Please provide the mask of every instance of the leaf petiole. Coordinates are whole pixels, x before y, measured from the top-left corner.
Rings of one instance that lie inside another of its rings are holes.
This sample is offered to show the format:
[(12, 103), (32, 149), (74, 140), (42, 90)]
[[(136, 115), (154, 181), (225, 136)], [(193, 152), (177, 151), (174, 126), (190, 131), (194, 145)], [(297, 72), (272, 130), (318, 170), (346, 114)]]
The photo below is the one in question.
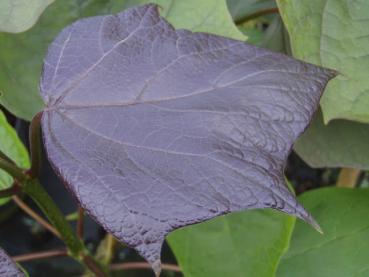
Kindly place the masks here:
[(95, 273), (96, 276), (103, 277), (107, 276), (104, 269), (93, 259), (81, 240), (76, 236), (71, 226), (55, 203), (51, 198), (46, 191), (42, 186), (37, 179), (28, 179), (23, 185), (23, 191), (32, 198), (49, 220), (58, 232), (59, 232), (60, 236), (66, 245), (68, 249), (68, 254), (72, 257), (81, 262), (87, 266), (89, 270)]
[(40, 123), (41, 125), (42, 112), (39, 112), (39, 113), (35, 115), (31, 122), (29, 130), (30, 154), (31, 152), (31, 167), (29, 171), (29, 175), (33, 178), (34, 178), (38, 177), (41, 169), (41, 128)]

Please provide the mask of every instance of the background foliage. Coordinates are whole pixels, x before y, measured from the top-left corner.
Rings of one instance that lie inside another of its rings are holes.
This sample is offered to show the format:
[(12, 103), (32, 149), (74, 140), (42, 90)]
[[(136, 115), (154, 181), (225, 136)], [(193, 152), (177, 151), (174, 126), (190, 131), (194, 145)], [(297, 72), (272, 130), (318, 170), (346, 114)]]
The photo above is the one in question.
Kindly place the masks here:
[[(20, 118), (30, 120), (43, 106), (38, 90), (38, 83), (43, 59), (48, 45), (65, 26), (82, 17), (117, 12), (128, 7), (154, 1), (162, 7), (161, 13), (177, 28), (184, 28), (231, 37), (294, 56), (305, 61), (337, 70), (342, 74), (328, 85), (321, 102), (321, 108), (311, 125), (295, 146), (295, 151), (311, 167), (327, 168), (352, 167), (364, 170), (369, 169), (369, 83), (366, 77), (369, 67), (369, 30), (366, 26), (369, 12), (369, 3), (365, 0), (354, 1), (349, 6), (345, 0), (277, 0), (228, 0), (185, 1), (165, 0), (150, 1), (142, 0), (76, 0), (35, 1), (2, 1), (0, 8), (0, 103), (8, 111)], [(317, 188), (298, 197), (322, 226), (325, 234), (320, 235), (305, 224), (286, 215), (271, 211), (249, 211), (221, 217), (204, 223), (179, 230), (169, 236), (168, 241), (185, 276), (297, 276), (368, 276), (368, 227), (365, 219), (369, 203), (369, 189)], [(14, 159), (19, 166), (27, 168), (29, 164), (28, 154), (3, 114), (0, 112), (0, 150)], [(0, 188), (7, 188), (12, 182), (12, 178), (0, 170)], [(365, 171), (362, 178), (357, 183), (365, 186)]]

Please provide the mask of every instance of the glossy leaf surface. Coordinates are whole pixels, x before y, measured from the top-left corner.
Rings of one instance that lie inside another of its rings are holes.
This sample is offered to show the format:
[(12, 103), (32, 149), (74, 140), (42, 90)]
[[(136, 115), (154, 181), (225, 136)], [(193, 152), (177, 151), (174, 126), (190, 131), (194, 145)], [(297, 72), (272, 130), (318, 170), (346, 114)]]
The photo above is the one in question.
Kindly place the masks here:
[(369, 276), (368, 260), (369, 256), (368, 248), (369, 224), (367, 217), (369, 206), (369, 189), (356, 189), (327, 188), (323, 189), (319, 189), (303, 194), (299, 199), (311, 212), (321, 225), (324, 232), (324, 236), (313, 231), (305, 223), (297, 222), (292, 238), (290, 248), (282, 260), (277, 273), (277, 277), (325, 277), (329, 276), (342, 277), (352, 276), (353, 277), (364, 277)]
[[(22, 142), (20, 140), (16, 132), (10, 124), (8, 123), (6, 117), (0, 109), (0, 150), (10, 158), (20, 167), (25, 168), (29, 168), (30, 164), (28, 153)], [(13, 182), (13, 178), (7, 173), (0, 169), (0, 190), (5, 189), (11, 186)], [(0, 199), (0, 205), (5, 203), (9, 200), (8, 199)]]
[(108, 230), (121, 240), (137, 249), (152, 265), (158, 273), (160, 266), (160, 249), (166, 234), (175, 229), (234, 211), (271, 207), (297, 216), (313, 224), (313, 220), (285, 186), (283, 171), (285, 161), (294, 141), (308, 125), (325, 85), (335, 72), (297, 61), (292, 58), (219, 36), (173, 29), (159, 14), (156, 5), (147, 5), (128, 10), (115, 16), (103, 16), (82, 20), (64, 29), (51, 46), (45, 60), (40, 89), (47, 106), (43, 113), (42, 124), (46, 149), (51, 162), (87, 211)]
[(26, 276), (24, 274), (16, 265), (7, 254), (4, 250), (0, 248), (0, 277), (22, 277)]
[(338, 70), (342, 74), (329, 84), (321, 102), (325, 123), (332, 119), (346, 119), (369, 123), (369, 80), (367, 74), (369, 67), (369, 31), (368, 27), (369, 13), (369, 1), (365, 0), (350, 1), (344, 0), (302, 0), (298, 1), (284, 0), (278, 0), (280, 11), (291, 38), (291, 44), (294, 56), (305, 61)]
[(55, 0), (2, 0), (0, 3), (0, 32), (7, 32), (16, 33), (25, 31), (33, 26), (41, 14), (47, 6), (51, 4)]

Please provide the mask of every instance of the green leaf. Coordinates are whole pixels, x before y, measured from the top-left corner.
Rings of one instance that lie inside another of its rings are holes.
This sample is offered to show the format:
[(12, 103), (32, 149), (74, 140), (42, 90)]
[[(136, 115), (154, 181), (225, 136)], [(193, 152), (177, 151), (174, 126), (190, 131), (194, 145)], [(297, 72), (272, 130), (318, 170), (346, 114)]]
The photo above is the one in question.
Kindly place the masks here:
[(369, 170), (369, 125), (361, 123), (344, 120), (334, 120), (328, 123), (328, 125), (324, 125), (320, 110), (316, 115), (312, 123), (305, 133), (298, 139), (294, 149), (303, 160), (313, 167), (351, 167), (365, 169)]
[(227, 9), (225, 0), (213, 0), (201, 1), (193, 0), (179, 1), (159, 0), (153, 1), (147, 0), (119, 0), (115, 1), (105, 0), (57, 0), (54, 4), (48, 7), (34, 27), (27, 32), (19, 34), (0, 34), (1, 47), (0, 56), (0, 91), (3, 95), (0, 99), (0, 103), (17, 116), (24, 119), (29, 120), (42, 109), (43, 103), (39, 96), (38, 85), (42, 64), (48, 46), (61, 29), (79, 18), (84, 17), (121, 11), (127, 7), (150, 2), (155, 2), (162, 6), (162, 12), (176, 28), (186, 28), (195, 31), (209, 32), (242, 40), (246, 39), (235, 26)]
[(0, 32), (7, 32), (16, 33), (25, 31), (33, 26), (41, 14), (47, 6), (51, 4), (55, 0), (0, 0)]
[(161, 16), (165, 17), (176, 29), (181, 28), (190, 30), (196, 32), (205, 32), (240, 40), (246, 40), (247, 37), (237, 28), (228, 9), (226, 0), (188, 0), (184, 1), (178, 0), (120, 0), (114, 2), (112, 9), (113, 12), (119, 12), (124, 8), (151, 3), (155, 3), (161, 7)]
[(368, 265), (369, 255), (369, 222), (367, 219), (369, 207), (369, 189), (324, 188), (315, 190), (304, 194), (298, 198), (303, 204), (313, 215), (321, 225), (324, 231), (324, 235), (319, 234), (309, 226), (301, 222), (297, 222), (292, 238), (290, 249), (283, 258), (279, 267), (277, 277), (326, 277), (330, 276), (339, 277), (344, 277), (351, 276), (360, 277), (369, 276), (369, 269)]
[(182, 28), (197, 32), (206, 32), (240, 40), (246, 40), (246, 37), (238, 29), (234, 24), (231, 16), (228, 10), (226, 0), (185, 0), (187, 1), (179, 0), (149, 0), (145, 3), (156, 3), (163, 8), (161, 15), (163, 16), (172, 24), (177, 28)]
[[(14, 129), (8, 123), (5, 116), (1, 110), (0, 111), (0, 150), (13, 160), (17, 165), (23, 168), (29, 168), (30, 164), (27, 150), (19, 139)], [(11, 186), (13, 182), (12, 177), (2, 170), (0, 168), (0, 190), (5, 189)], [(2, 205), (8, 201), (8, 199), (0, 199), (0, 205)]]
[(295, 218), (289, 216), (272, 210), (252, 210), (223, 216), (207, 222), (177, 230), (168, 237), (168, 241), (186, 277), (201, 277), (205, 276), (220, 277), (228, 276), (239, 277), (248, 276), (269, 277), (274, 276), (281, 257), (288, 248), (290, 238), (295, 222)]
[(309, 62), (338, 70), (342, 74), (329, 83), (321, 102), (325, 122), (335, 119), (347, 119), (369, 123), (369, 79), (367, 78), (369, 66), (369, 33), (368, 29), (369, 13), (369, 1), (365, 0), (352, 1), (349, 5), (346, 0), (301, 0), (297, 1), (289, 0), (277, 0), (284, 21), (289, 32), (294, 56)]
[(281, 17), (278, 15), (274, 15), (274, 16), (268, 27), (265, 32), (265, 34), (260, 46), (262, 46), (269, 49), (274, 51), (283, 53), (288, 54), (290, 50), (290, 47), (288, 35), (283, 24)]
[(228, 0), (227, 2), (229, 10), (232, 16), (236, 23), (237, 22), (246, 21), (250, 16), (259, 12), (276, 8), (276, 4), (274, 0)]

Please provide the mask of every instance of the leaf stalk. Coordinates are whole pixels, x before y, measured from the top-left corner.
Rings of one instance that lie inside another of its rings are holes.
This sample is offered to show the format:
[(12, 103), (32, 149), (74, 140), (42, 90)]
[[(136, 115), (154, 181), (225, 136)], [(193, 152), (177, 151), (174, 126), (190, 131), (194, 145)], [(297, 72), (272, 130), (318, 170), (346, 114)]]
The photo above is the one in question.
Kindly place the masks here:
[(93, 259), (81, 240), (76, 236), (71, 226), (55, 203), (51, 198), (46, 191), (41, 185), (37, 179), (29, 179), (23, 186), (23, 190), (27, 195), (31, 197), (46, 216), (58, 232), (61, 238), (67, 246), (68, 250), (68, 255), (83, 263), (90, 270), (98, 277), (106, 277), (107, 274), (103, 268), (98, 262)]
[(39, 113), (35, 115), (31, 122), (29, 132), (30, 151), (31, 155), (31, 167), (28, 173), (30, 173), (29, 174), (31, 178), (35, 178), (39, 176), (41, 169), (41, 147), (42, 149), (41, 142), (41, 124), (42, 112), (39, 112)]

